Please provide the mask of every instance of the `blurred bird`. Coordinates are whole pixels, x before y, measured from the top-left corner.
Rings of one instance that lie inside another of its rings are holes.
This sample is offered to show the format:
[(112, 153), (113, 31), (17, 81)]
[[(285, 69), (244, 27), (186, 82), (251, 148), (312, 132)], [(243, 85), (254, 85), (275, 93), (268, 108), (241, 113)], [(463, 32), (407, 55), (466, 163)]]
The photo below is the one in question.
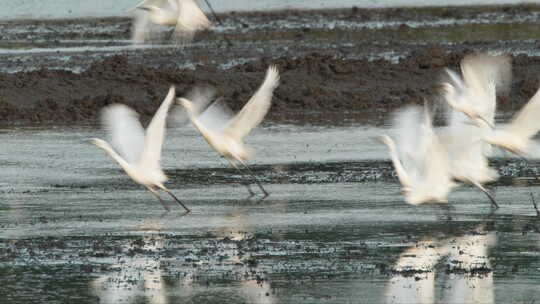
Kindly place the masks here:
[(447, 195), (456, 184), (452, 180), (447, 151), (440, 141), (438, 136), (433, 129), (430, 115), (426, 108), (424, 112), (418, 106), (410, 106), (398, 112), (394, 118), (394, 124), (396, 128), (398, 137), (397, 146), (389, 136), (384, 135), (379, 139), (388, 146), (393, 164), (399, 179), (403, 187), (402, 191), (408, 204), (416, 205), (427, 202), (446, 202)]
[(515, 116), (510, 123), (500, 128), (496, 129), (485, 137), (484, 140), (490, 144), (501, 147), (522, 157), (526, 156), (534, 150), (538, 146), (531, 139), (540, 129), (540, 88), (531, 99)]
[(452, 109), (462, 113), (469, 117), (476, 126), (482, 127), (486, 124), (493, 128), (494, 124), (494, 118), (496, 107), (496, 87), (499, 91), (506, 89), (509, 84), (511, 76), (511, 69), (510, 58), (507, 56), (491, 56), (483, 54), (466, 56), (460, 64), (463, 79), (456, 73), (449, 69), (445, 69), (451, 81), (443, 83), (442, 86), (445, 92), (445, 100)]
[(498, 179), (498, 173), (489, 166), (487, 157), (491, 151), (490, 145), (482, 141), (483, 137), (490, 132), (494, 122), (496, 103), (496, 87), (502, 86), (509, 73), (508, 57), (499, 56), (475, 55), (466, 57), (461, 63), (463, 79), (456, 73), (447, 69), (451, 82), (443, 83), (444, 99), (449, 106), (448, 118), (448, 126), (445, 131), (441, 133), (440, 137), (448, 152), (452, 176), (457, 180), (474, 185), (486, 194), (494, 207), (498, 207), (493, 196), (482, 184)]
[[(186, 108), (191, 121), (212, 148), (218, 153), (227, 159), (232, 166), (237, 169), (241, 166), (246, 169), (257, 184), (266, 197), (268, 193), (262, 186), (246, 163), (254, 150), (244, 144), (243, 138), (249, 134), (251, 130), (261, 122), (271, 106), (271, 102), (274, 89), (279, 85), (279, 73), (276, 66), (270, 66), (267, 71), (266, 76), (261, 86), (242, 109), (240, 112), (233, 117), (229, 112), (224, 104), (218, 99), (205, 110), (201, 112), (200, 107), (191, 101), (185, 98), (179, 98), (178, 102)], [(248, 190), (252, 196), (254, 194), (248, 185)]]
[(121, 104), (113, 104), (103, 109), (102, 114), (102, 122), (111, 137), (111, 145), (102, 139), (92, 138), (90, 142), (103, 149), (123, 168), (130, 178), (134, 181), (144, 186), (157, 197), (167, 211), (169, 210), (161, 198), (156, 189), (160, 189), (166, 192), (172, 197), (188, 212), (191, 211), (169, 190), (163, 184), (167, 179), (160, 165), (161, 152), (165, 131), (165, 124), (168, 111), (175, 98), (175, 88), (171, 87), (165, 99), (153, 117), (145, 133), (138, 119), (138, 114), (130, 108)]
[(142, 14), (136, 12), (133, 29), (133, 39), (135, 43), (141, 43), (145, 41), (148, 30), (149, 22), (157, 25), (170, 26), (175, 26), (173, 36), (178, 42), (183, 43), (190, 42), (193, 38), (196, 31), (202, 29), (209, 27), (210, 23), (206, 16), (194, 0), (167, 0), (164, 4), (164, 1), (150, 0), (144, 0), (129, 11), (138, 10), (145, 12)]

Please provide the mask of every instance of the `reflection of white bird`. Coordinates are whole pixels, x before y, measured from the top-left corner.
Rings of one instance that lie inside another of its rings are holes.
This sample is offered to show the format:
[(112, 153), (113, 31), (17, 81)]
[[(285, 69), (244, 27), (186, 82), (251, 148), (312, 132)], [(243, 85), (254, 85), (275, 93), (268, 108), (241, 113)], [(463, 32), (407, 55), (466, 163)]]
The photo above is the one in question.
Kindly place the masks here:
[(133, 33), (133, 39), (137, 44), (145, 40), (149, 21), (157, 25), (172, 26), (176, 26), (173, 34), (176, 39), (182, 42), (188, 42), (192, 40), (195, 32), (200, 29), (206, 28), (211, 24), (206, 16), (194, 0), (167, 0), (166, 3), (149, 0), (144, 0), (133, 9), (146, 11), (146, 14), (135, 14)]
[[(487, 303), (494, 303), (493, 275), (489, 259), (489, 248), (495, 245), (497, 236), (493, 233), (486, 233), (480, 230), (465, 236), (438, 242), (430, 240), (422, 241), (404, 251), (400, 256), (393, 269), (395, 273), (385, 288), (384, 297), (386, 303)], [(441, 260), (447, 260), (446, 276), (437, 275), (437, 266)], [(441, 295), (436, 295), (436, 278), (445, 277)]]
[[(238, 114), (233, 117), (224, 110), (224, 106), (217, 100), (209, 107), (204, 112), (200, 113), (197, 105), (185, 98), (179, 98), (179, 102), (185, 107), (192, 122), (212, 148), (221, 155), (227, 159), (232, 166), (238, 169), (241, 164), (251, 175), (261, 190), (267, 196), (268, 194), (246, 164), (246, 160), (250, 157), (252, 150), (244, 144), (243, 138), (249, 134), (251, 130), (261, 122), (271, 106), (271, 102), (274, 89), (279, 85), (279, 72), (275, 66), (269, 66), (266, 76), (262, 85)], [(253, 195), (253, 193), (248, 185), (249, 192)]]
[(521, 156), (524, 156), (533, 151), (534, 144), (531, 139), (540, 129), (540, 88), (531, 99), (520, 111), (509, 124), (495, 130), (490, 134), (484, 137), (484, 140), (490, 144), (499, 146)]
[(493, 125), (496, 105), (496, 87), (498, 83), (502, 83), (509, 73), (509, 67), (507, 57), (497, 57), (481, 55), (466, 57), (461, 63), (463, 79), (453, 71), (447, 70), (452, 83), (443, 83), (445, 101), (451, 106), (448, 117), (448, 127), (441, 137), (448, 151), (452, 176), (463, 182), (473, 184), (485, 193), (490, 199), (493, 206), (498, 207), (492, 195), (484, 188), (483, 183), (494, 181), (498, 178), (497, 172), (489, 167), (487, 157), (491, 147), (486, 143), (482, 141), (483, 137), (491, 131), (489, 127)]
[(386, 303), (419, 303), (435, 303), (435, 294), (434, 290), (435, 284), (436, 271), (435, 267), (439, 260), (447, 254), (445, 248), (432, 241), (422, 241), (401, 253), (400, 257), (393, 269), (396, 273), (389, 282), (385, 290), (385, 295)]
[(163, 172), (160, 165), (161, 152), (165, 131), (165, 125), (168, 110), (175, 97), (175, 88), (171, 87), (165, 99), (153, 117), (145, 133), (138, 119), (138, 114), (125, 105), (117, 104), (112, 105), (105, 108), (102, 113), (102, 119), (103, 123), (110, 133), (112, 146), (108, 143), (100, 139), (94, 138), (90, 142), (105, 150), (125, 171), (135, 182), (143, 185), (160, 200), (164, 207), (168, 210), (158, 193), (156, 189), (161, 189), (171, 195), (187, 212), (191, 211), (162, 184), (168, 179)]
[[(118, 264), (113, 266), (118, 270), (99, 277), (91, 282), (91, 286), (96, 294), (99, 298), (99, 303), (109, 304), (124, 303), (138, 303), (143, 297), (145, 303), (158, 304), (165, 304), (169, 303), (167, 296), (166, 282), (163, 277), (159, 258), (156, 258), (156, 253), (163, 249), (165, 240), (160, 235), (155, 238), (145, 237), (145, 245), (141, 247), (147, 256), (140, 256), (140, 252), (134, 256), (124, 257)], [(152, 256), (148, 253), (154, 253)]]
[[(449, 246), (449, 255), (447, 268), (448, 272), (443, 295), (443, 303), (494, 303), (493, 274), (489, 258), (489, 249), (496, 244), (496, 234), (492, 232), (487, 233), (480, 231), (473, 234), (464, 236), (456, 239), (454, 243)], [(468, 274), (467, 276), (463, 272)]]
[(380, 138), (389, 148), (392, 161), (399, 179), (403, 187), (402, 189), (407, 203), (415, 205), (430, 201), (445, 202), (448, 194), (455, 185), (451, 177), (447, 152), (433, 129), (430, 116), (427, 110), (422, 114), (421, 108), (412, 106), (398, 112), (394, 120), (398, 135), (398, 148), (390, 137), (385, 135)]

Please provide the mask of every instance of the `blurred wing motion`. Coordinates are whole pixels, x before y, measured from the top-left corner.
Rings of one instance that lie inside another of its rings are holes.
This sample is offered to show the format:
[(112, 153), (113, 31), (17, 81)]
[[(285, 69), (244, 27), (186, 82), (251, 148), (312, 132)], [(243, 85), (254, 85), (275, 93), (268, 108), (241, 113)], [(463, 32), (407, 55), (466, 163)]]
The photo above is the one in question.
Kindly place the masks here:
[(139, 121), (139, 115), (127, 106), (120, 104), (114, 104), (104, 108), (101, 114), (101, 118), (104, 128), (108, 131), (109, 141), (113, 147), (128, 163), (132, 164), (138, 161), (143, 152), (145, 139), (144, 130)]
[(540, 88), (527, 104), (523, 107), (510, 124), (505, 127), (506, 131), (518, 137), (526, 139), (530, 138), (536, 134), (540, 129)]
[(226, 127), (225, 132), (230, 136), (237, 139), (241, 139), (249, 134), (251, 130), (261, 122), (268, 111), (270, 107), (274, 89), (279, 85), (279, 73), (276, 66), (270, 66), (267, 71), (266, 76), (263, 83), (256, 93), (251, 98), (248, 102)]
[(144, 141), (144, 149), (139, 160), (139, 163), (141, 167), (153, 169), (160, 169), (160, 163), (161, 153), (165, 131), (165, 127), (168, 110), (175, 98), (175, 89), (173, 85), (169, 90), (169, 91), (165, 99), (154, 115), (146, 131), (146, 135)]
[(133, 13), (134, 15), (132, 27), (132, 41), (136, 44), (141, 44), (148, 39), (149, 33), (150, 19), (147, 13), (136, 9)]
[(394, 118), (398, 143), (397, 149), (388, 136), (381, 138), (389, 148), (393, 163), (403, 188), (406, 201), (411, 204), (418, 204), (430, 201), (445, 202), (449, 192), (454, 185), (450, 173), (450, 167), (447, 153), (438, 136), (433, 130), (430, 115), (426, 110), (423, 114), (421, 107), (411, 106), (399, 111)]
[(194, 0), (176, 0), (177, 5), (178, 17), (176, 25), (175, 32), (176, 37), (182, 41), (188, 42), (192, 40), (194, 35), (195, 31), (209, 27), (211, 23), (203, 12)]

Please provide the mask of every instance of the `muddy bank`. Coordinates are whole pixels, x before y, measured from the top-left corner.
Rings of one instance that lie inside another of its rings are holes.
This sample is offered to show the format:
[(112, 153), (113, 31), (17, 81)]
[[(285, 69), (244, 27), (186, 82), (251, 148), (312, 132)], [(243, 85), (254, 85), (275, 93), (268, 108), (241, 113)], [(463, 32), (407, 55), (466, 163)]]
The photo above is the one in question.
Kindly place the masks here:
[[(421, 103), (424, 98), (433, 99), (437, 94), (436, 87), (445, 67), (457, 68), (458, 62), (471, 51), (446, 53), (442, 47), (434, 45), (394, 63), (384, 60), (375, 61), (344, 59), (315, 54), (298, 58), (261, 59), (224, 70), (212, 65), (198, 66), (195, 70), (166, 67), (154, 68), (131, 62), (128, 55), (117, 55), (95, 63), (87, 70), (79, 74), (68, 71), (44, 69), (34, 71), (0, 75), (0, 115), (4, 122), (19, 120), (42, 121), (90, 121), (95, 119), (101, 107), (116, 102), (128, 104), (147, 117), (155, 111), (166, 94), (168, 85), (175, 85), (180, 96), (196, 85), (214, 85), (233, 109), (238, 109), (245, 103), (260, 84), (268, 65), (276, 64), (281, 72), (281, 84), (276, 91), (271, 113), (275, 117), (284, 112), (305, 111), (361, 111), (367, 109), (390, 109), (409, 103)], [(537, 89), (540, 72), (540, 58), (521, 55), (513, 57), (513, 79), (511, 93), (499, 99), (499, 109), (512, 110), (527, 101)]]

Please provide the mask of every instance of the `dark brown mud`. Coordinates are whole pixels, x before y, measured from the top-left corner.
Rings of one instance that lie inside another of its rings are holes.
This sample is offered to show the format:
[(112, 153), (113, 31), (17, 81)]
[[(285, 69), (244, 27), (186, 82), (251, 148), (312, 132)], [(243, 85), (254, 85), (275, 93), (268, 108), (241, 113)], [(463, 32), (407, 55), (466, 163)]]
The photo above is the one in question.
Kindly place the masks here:
[[(233, 13), (222, 16), (227, 27), (203, 32), (196, 36), (196, 46), (177, 49), (161, 48), (96, 52), (92, 51), (54, 51), (57, 47), (109, 45), (127, 47), (131, 20), (119, 18), (82, 20), (20, 21), (0, 24), (4, 33), (0, 46), (5, 49), (51, 48), (51, 52), (0, 55), (0, 67), (22, 71), (14, 73), (0, 73), (0, 117), (5, 124), (15, 121), (60, 122), (77, 122), (94, 121), (102, 106), (116, 102), (127, 103), (147, 118), (156, 110), (170, 85), (175, 85), (180, 96), (196, 85), (213, 85), (233, 109), (239, 109), (259, 86), (269, 64), (277, 64), (281, 73), (281, 84), (276, 91), (269, 119), (276, 121), (283, 120), (282, 114), (309, 111), (328, 114), (374, 110), (383, 111), (409, 103), (422, 103), (424, 98), (432, 101), (437, 95), (437, 86), (445, 67), (457, 69), (459, 61), (468, 53), (492, 51), (512, 54), (514, 75), (510, 94), (499, 99), (499, 110), (516, 110), (532, 96), (539, 86), (540, 57), (535, 56), (537, 47), (534, 41), (538, 26), (534, 18), (540, 11), (539, 5), (473, 7), (471, 8), (425, 8), (368, 10), (353, 8), (348, 10), (259, 12), (239, 14)], [(324, 25), (330, 22), (352, 24), (352, 28), (345, 26), (330, 29)], [(236, 43), (232, 48), (223, 47), (223, 35)], [(180, 68), (186, 63), (192, 68)], [(381, 25), (370, 29), (369, 24)]]
[[(211, 85), (217, 87), (219, 93), (233, 109), (239, 109), (249, 98), (260, 84), (269, 65), (276, 64), (281, 72), (281, 83), (275, 93), (272, 114), (299, 111), (360, 111), (366, 109), (390, 109), (409, 103), (422, 103), (424, 98), (431, 99), (437, 95), (437, 85), (445, 67), (457, 68), (464, 55), (473, 51), (445, 54), (444, 49), (437, 45), (426, 48), (423, 52), (415, 53), (396, 64), (383, 60), (372, 61), (339, 59), (315, 54), (299, 58), (263, 59), (236, 66), (227, 70), (220, 70), (214, 66), (201, 66), (196, 69), (154, 68), (130, 63), (127, 56), (117, 55), (95, 63), (87, 70), (79, 74), (68, 71), (43, 69), (35, 71), (0, 75), (0, 115), (4, 121), (20, 120), (43, 121), (75, 121), (94, 120), (100, 108), (108, 104), (118, 102), (130, 105), (144, 116), (149, 116), (156, 110), (167, 91), (168, 86), (175, 85), (179, 96), (198, 85)], [(540, 71), (540, 58), (521, 55), (514, 58), (514, 76), (510, 95), (500, 98), (499, 109), (513, 109), (527, 101), (538, 90)]]

